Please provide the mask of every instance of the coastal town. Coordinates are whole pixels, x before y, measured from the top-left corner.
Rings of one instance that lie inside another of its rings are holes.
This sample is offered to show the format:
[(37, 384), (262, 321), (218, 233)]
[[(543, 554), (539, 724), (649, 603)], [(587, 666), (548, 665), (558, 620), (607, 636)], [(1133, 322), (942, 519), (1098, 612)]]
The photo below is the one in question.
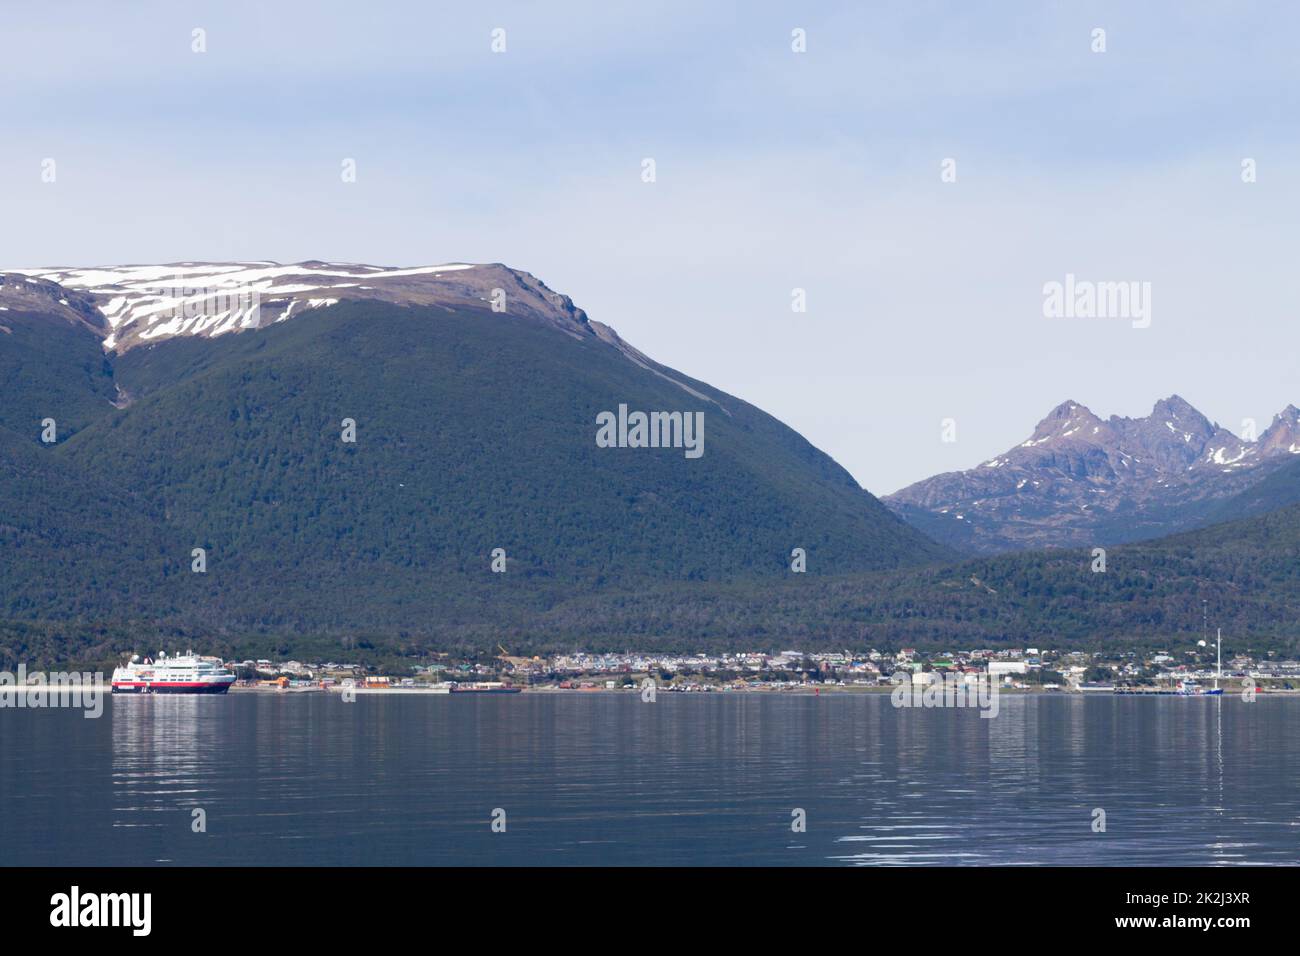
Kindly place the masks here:
[(1233, 655), (1218, 662), (1213, 643), (1180, 653), (1056, 651), (1036, 648), (984, 649), (935, 653), (906, 648), (893, 652), (746, 652), (727, 654), (620, 653), (573, 653), (528, 657), (501, 653), (493, 657), (461, 658), (448, 654), (386, 674), (360, 663), (251, 660), (225, 662), (239, 678), (234, 689), (323, 689), (350, 687), (372, 690), (585, 691), (635, 690), (649, 677), (660, 690), (683, 692), (779, 691), (816, 692), (886, 689), (905, 681), (923, 684), (936, 680), (993, 680), (1004, 691), (1076, 693), (1104, 692), (1125, 693), (1165, 692), (1215, 683), (1256, 687), (1262, 691), (1288, 691), (1300, 688), (1300, 662), (1274, 656)]

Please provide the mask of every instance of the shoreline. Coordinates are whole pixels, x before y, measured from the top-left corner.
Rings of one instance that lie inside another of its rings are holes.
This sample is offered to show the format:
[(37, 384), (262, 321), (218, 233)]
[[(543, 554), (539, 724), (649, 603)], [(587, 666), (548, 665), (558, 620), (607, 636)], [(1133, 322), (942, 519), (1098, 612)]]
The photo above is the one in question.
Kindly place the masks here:
[[(447, 688), (411, 687), (346, 687), (336, 684), (329, 686), (230, 686), (228, 694), (290, 695), (326, 693), (340, 694), (346, 689), (358, 696), (417, 696), (440, 697), (595, 695), (633, 696), (641, 692), (640, 684), (617, 688), (593, 687), (522, 686), (518, 693), (494, 691), (451, 691)], [(781, 686), (717, 687), (681, 689), (657, 684), (656, 693), (679, 695), (730, 695), (837, 696), (889, 695), (894, 690), (893, 686)], [(1240, 697), (1242, 690), (1224, 687), (1224, 694), (1183, 694), (1158, 688), (1094, 691), (999, 688), (998, 695), (1030, 697), (1166, 697), (1219, 698)], [(122, 697), (187, 696), (223, 696), (219, 695), (153, 694), (113, 694), (109, 682), (87, 684), (76, 687), (40, 685), (0, 685), (0, 706), (15, 706), (10, 702), (20, 690), (26, 697), (40, 692), (62, 696), (72, 694), (99, 694)], [(1257, 684), (1257, 696), (1262, 697), (1300, 696), (1300, 689), (1271, 688)]]
[[(350, 688), (357, 695), (389, 695), (438, 697), (449, 696), (521, 696), (594, 695), (635, 696), (642, 690), (638, 685), (625, 688), (563, 688), (550, 686), (522, 687), (519, 693), (452, 692), (417, 687), (365, 688)], [(657, 694), (725, 696), (758, 694), (794, 696), (838, 696), (889, 695), (895, 689), (891, 686), (847, 687), (779, 687), (719, 688), (680, 690), (660, 685), (656, 690)], [(1196, 695), (1179, 694), (1165, 690), (1083, 691), (999, 688), (998, 695), (1031, 697), (1172, 697), (1213, 698), (1239, 697), (1241, 692), (1227, 690), (1221, 695), (1204, 694)], [(339, 693), (345, 688), (336, 685), (328, 687), (232, 687), (228, 693), (253, 694)], [(1273, 689), (1259, 688), (1257, 696), (1300, 696), (1300, 689)]]

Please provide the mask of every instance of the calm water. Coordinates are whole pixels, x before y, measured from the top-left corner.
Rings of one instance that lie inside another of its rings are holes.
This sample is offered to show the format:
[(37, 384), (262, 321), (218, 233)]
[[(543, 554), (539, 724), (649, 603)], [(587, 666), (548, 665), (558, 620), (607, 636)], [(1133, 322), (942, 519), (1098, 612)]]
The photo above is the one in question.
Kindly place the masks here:
[[(111, 699), (99, 721), (70, 710), (0, 710), (0, 860), (8, 864), (755, 864), (774, 865), (989, 864), (1295, 864), (1300, 857), (1300, 699), (1182, 699), (1057, 696), (1003, 698), (995, 720), (962, 710), (894, 710), (886, 696), (662, 695), (651, 705), (630, 694), (470, 697), (365, 696), (350, 704), (326, 693)], [(505, 809), (507, 832), (494, 835), (489, 824), (494, 807)], [(791, 833), (791, 809), (807, 811), (807, 833)], [(207, 833), (191, 832), (192, 809), (207, 811)], [(1107, 813), (1107, 833), (1092, 833), (1092, 810)]]

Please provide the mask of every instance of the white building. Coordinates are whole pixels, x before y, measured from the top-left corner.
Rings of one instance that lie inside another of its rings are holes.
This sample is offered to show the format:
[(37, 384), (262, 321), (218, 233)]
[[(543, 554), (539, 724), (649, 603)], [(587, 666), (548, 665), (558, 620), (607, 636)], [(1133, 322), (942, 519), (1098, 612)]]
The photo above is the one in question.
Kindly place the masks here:
[(1022, 675), (1028, 673), (1028, 663), (1025, 661), (990, 661), (988, 671), (990, 678), (1014, 674)]

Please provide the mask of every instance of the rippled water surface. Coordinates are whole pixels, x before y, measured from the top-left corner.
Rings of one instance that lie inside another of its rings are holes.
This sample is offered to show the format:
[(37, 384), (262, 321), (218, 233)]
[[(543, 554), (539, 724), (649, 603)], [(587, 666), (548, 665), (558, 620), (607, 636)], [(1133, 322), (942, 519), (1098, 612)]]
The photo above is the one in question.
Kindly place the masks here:
[[(982, 720), (974, 710), (895, 710), (886, 695), (662, 695), (650, 705), (633, 693), (452, 697), (366, 696), (345, 704), (336, 694), (232, 694), (222, 697), (115, 698), (97, 721), (74, 710), (0, 709), (0, 860), (8, 864), (743, 864), (784, 865), (992, 864), (1296, 864), (1300, 853), (1300, 699), (1003, 696), (998, 717)], [(506, 833), (493, 833), (489, 823), (496, 808), (505, 810)], [(791, 832), (793, 809), (806, 811), (807, 832)], [(193, 809), (205, 811), (207, 832), (192, 832)], [(1106, 831), (1093, 833), (1094, 808), (1105, 810)]]

